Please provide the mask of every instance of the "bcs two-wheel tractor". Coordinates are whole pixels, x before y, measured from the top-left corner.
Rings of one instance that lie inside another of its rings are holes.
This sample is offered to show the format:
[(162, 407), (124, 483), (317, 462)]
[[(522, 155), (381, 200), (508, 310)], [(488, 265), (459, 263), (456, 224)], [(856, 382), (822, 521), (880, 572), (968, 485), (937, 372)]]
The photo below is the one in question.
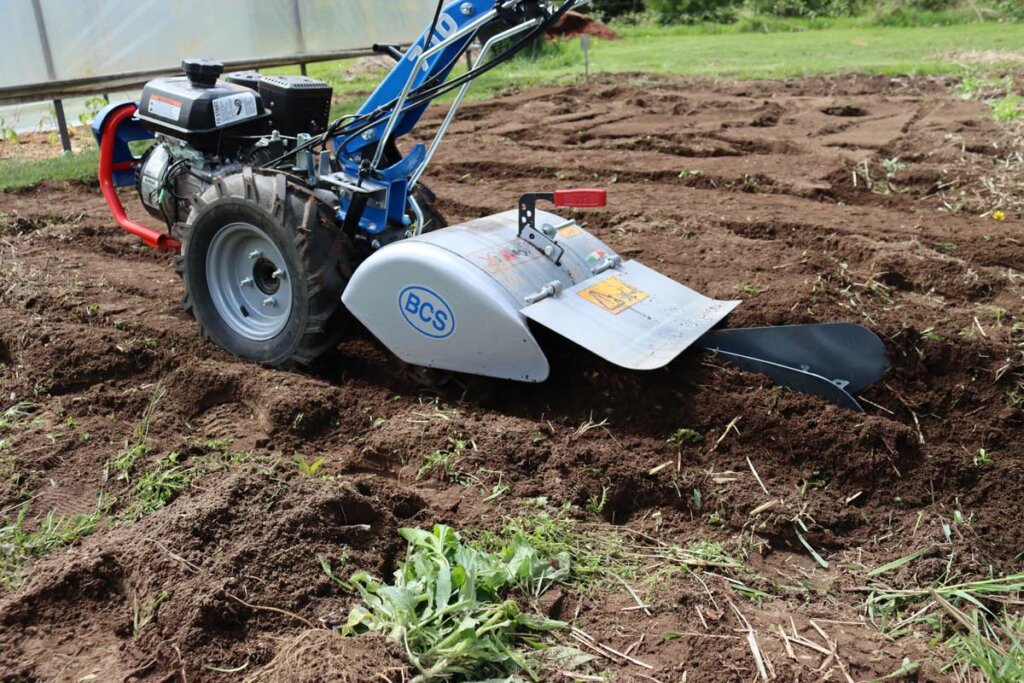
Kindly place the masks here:
[[(583, 0), (461, 0), (439, 5), (432, 24), (406, 52), (387, 44), (376, 49), (395, 57), (395, 66), (356, 114), (330, 121), (331, 86), (303, 76), (266, 76), (253, 72), (224, 73), (222, 64), (206, 60), (184, 60), (184, 76), (149, 81), (138, 102), (112, 103), (92, 123), (101, 150), (99, 174), (103, 193), (119, 225), (155, 248), (181, 252), (177, 262), (185, 287), (184, 306), (195, 318), (202, 334), (232, 354), (277, 368), (310, 364), (337, 345), (349, 312), (400, 359), (411, 366), (525, 382), (542, 382), (549, 376), (549, 361), (531, 329), (544, 327), (621, 367), (644, 371), (663, 367), (691, 346), (710, 350), (742, 368), (766, 374), (779, 383), (860, 411), (854, 394), (880, 378), (889, 366), (881, 340), (863, 326), (842, 323), (765, 328), (713, 330), (740, 302), (712, 300), (617, 252), (575, 222), (536, 208), (539, 201), (562, 207), (604, 207), (605, 190), (566, 190), (525, 194), (514, 210), (447, 227), (432, 205), (434, 196), (421, 180), (473, 80), (507, 61)], [(401, 153), (396, 141), (411, 132), (433, 99), (457, 89), (456, 99), (431, 142)], [(147, 211), (165, 224), (159, 231), (128, 219), (115, 188), (133, 185)], [(454, 66), (477, 36), (489, 35), (470, 71), (450, 78)], [(142, 157), (134, 157), (128, 143), (156, 138)]]

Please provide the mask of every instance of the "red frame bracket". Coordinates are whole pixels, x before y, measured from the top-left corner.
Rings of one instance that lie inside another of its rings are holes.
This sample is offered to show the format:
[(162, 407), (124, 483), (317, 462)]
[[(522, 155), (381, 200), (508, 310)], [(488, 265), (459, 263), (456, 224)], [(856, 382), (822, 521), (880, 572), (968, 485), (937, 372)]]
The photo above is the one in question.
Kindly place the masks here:
[(182, 245), (164, 232), (148, 227), (129, 218), (118, 195), (113, 179), (113, 172), (134, 168), (137, 162), (123, 162), (115, 164), (113, 160), (117, 129), (121, 123), (135, 115), (137, 108), (134, 104), (129, 104), (110, 113), (102, 125), (98, 177), (104, 198), (117, 224), (125, 231), (142, 239), (148, 246), (164, 251), (180, 251)]

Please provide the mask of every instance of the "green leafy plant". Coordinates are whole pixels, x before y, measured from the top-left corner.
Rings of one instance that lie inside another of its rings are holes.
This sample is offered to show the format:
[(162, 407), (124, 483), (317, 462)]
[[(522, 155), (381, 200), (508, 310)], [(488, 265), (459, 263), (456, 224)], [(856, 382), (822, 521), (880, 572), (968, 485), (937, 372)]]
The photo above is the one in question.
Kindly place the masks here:
[(15, 130), (11, 127), (7, 127), (6, 119), (2, 116), (0, 116), (0, 140), (6, 140), (15, 144), (18, 144), (19, 138)]
[(85, 100), (83, 104), (86, 110), (79, 115), (79, 122), (84, 126), (89, 126), (103, 108), (107, 105), (107, 101), (104, 97), (98, 96), (94, 96)]
[(533, 652), (546, 647), (542, 634), (568, 625), (523, 611), (512, 595), (527, 592), (537, 594), (569, 575), (571, 563), (567, 554), (550, 560), (519, 535), (499, 552), (488, 552), (465, 545), (452, 528), (439, 524), (431, 531), (407, 528), (399, 531), (409, 544), (406, 559), (398, 566), (391, 584), (382, 583), (361, 572), (349, 579), (362, 598), (362, 604), (353, 608), (342, 632), (348, 636), (371, 631), (385, 634), (402, 645), (419, 674), (412, 681), (446, 680), (456, 675), (473, 680), (486, 677), (522, 673), (538, 681)]
[(667, 439), (667, 443), (678, 446), (688, 444), (699, 445), (704, 442), (704, 437), (700, 433), (688, 428), (680, 428)]
[(603, 486), (600, 498), (594, 498), (587, 502), (585, 508), (588, 511), (598, 515), (602, 513), (607, 505), (609, 488), (607, 486)]
[(734, 288), (740, 292), (746, 294), (750, 296), (755, 296), (764, 291), (764, 288), (759, 285), (755, 284), (741, 284), (743, 285), (738, 285)]
[(1005, 96), (988, 102), (992, 110), (992, 115), (994, 120), (1003, 122), (1020, 120), (1024, 119), (1024, 97), (1014, 93), (1009, 93)]
[(312, 462), (308, 462), (302, 455), (297, 453), (295, 456), (295, 462), (300, 473), (305, 476), (310, 477), (315, 477), (325, 462), (324, 458), (319, 458)]

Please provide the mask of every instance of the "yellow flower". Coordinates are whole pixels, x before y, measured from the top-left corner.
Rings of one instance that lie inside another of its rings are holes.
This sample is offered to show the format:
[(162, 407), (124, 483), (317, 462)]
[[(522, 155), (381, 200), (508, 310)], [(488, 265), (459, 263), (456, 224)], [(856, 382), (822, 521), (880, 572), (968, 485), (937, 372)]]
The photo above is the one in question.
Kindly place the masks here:
[(992, 212), (992, 218), (997, 221), (1001, 221), (1005, 220), (1006, 216), (1004, 212), (1000, 210)]

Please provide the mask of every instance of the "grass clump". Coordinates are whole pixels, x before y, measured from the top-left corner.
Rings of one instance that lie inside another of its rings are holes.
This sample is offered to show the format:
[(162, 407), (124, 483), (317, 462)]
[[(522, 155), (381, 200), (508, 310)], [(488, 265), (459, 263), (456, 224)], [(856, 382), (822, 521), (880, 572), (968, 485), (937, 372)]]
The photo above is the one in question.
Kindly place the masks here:
[(1024, 573), (960, 583), (944, 583), (922, 588), (900, 589), (876, 586), (867, 601), (868, 615), (891, 635), (909, 634), (919, 630), (931, 632), (934, 642), (941, 642), (951, 653), (947, 669), (955, 672), (958, 680), (984, 680), (993, 683), (1009, 683), (1024, 680), (1024, 617), (1014, 611), (1024, 593)]
[(63, 516), (51, 511), (33, 531), (26, 530), (27, 505), (24, 505), (14, 519), (0, 527), (0, 590), (13, 590), (22, 582), (22, 570), (29, 561), (43, 556), (57, 549), (64, 547), (93, 532), (99, 525), (103, 511), (99, 506), (93, 513), (85, 515)]
[(189, 486), (191, 482), (199, 473), (195, 467), (185, 467), (179, 463), (180, 456), (176, 452), (171, 454), (157, 462), (155, 466), (145, 472), (134, 485), (131, 492), (132, 504), (127, 514), (128, 518), (135, 521), (164, 507), (183, 490)]
[(22, 427), (26, 426), (28, 416), (39, 406), (29, 402), (19, 402), (12, 405), (0, 413), (0, 432), (10, 431)]
[(740, 570), (743, 566), (729, 555), (721, 544), (709, 541), (694, 542), (685, 547), (658, 542), (647, 537), (630, 535), (628, 529), (610, 528), (605, 524), (592, 524), (574, 519), (569, 514), (572, 509), (566, 506), (554, 511), (543, 509), (537, 512), (506, 518), (500, 532), (479, 531), (474, 534), (474, 541), (480, 547), (493, 551), (502, 548), (507, 538), (520, 538), (547, 557), (566, 557), (570, 559), (570, 581), (585, 592), (601, 586), (621, 586), (621, 581), (632, 581), (639, 587), (654, 586), (668, 575), (705, 568)]
[(152, 416), (157, 407), (166, 394), (166, 390), (162, 386), (158, 386), (151, 397), (142, 415), (140, 422), (136, 425), (132, 439), (126, 439), (124, 446), (114, 459), (107, 463), (108, 470), (114, 470), (117, 474), (117, 478), (122, 481), (130, 481), (131, 475), (137, 461), (150, 452), (147, 441)]
[(534, 653), (551, 645), (542, 635), (567, 624), (523, 611), (514, 597), (540, 593), (570, 575), (570, 558), (563, 554), (551, 560), (523, 536), (517, 535), (499, 551), (492, 552), (466, 545), (452, 528), (439, 524), (431, 531), (407, 528), (399, 531), (408, 542), (407, 556), (396, 571), (392, 584), (381, 583), (364, 573), (356, 573), (349, 582), (360, 594), (364, 603), (353, 608), (342, 633), (349, 635), (377, 631), (401, 643), (411, 663), (419, 672), (412, 683), (460, 676), (473, 680), (494, 676), (506, 676), (522, 673), (537, 681), (540, 662)]

